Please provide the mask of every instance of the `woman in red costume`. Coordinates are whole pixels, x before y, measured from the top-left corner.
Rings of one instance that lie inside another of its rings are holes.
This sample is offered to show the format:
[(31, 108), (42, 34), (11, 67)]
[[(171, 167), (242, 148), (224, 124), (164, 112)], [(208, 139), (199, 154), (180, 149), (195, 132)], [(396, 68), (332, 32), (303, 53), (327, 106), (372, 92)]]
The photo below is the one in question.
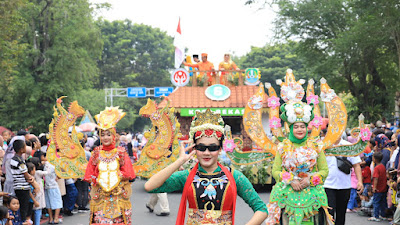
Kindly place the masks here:
[(90, 207), (91, 214), (90, 219), (90, 224), (96, 225), (107, 224), (115, 224), (124, 225), (131, 224), (131, 216), (132, 212), (130, 199), (131, 193), (131, 183), (128, 181), (135, 178), (135, 174), (129, 157), (124, 148), (115, 146), (116, 140), (116, 132), (115, 127), (117, 123), (125, 114), (116, 107), (108, 107), (95, 117), (98, 123), (98, 127), (101, 145), (94, 150), (88, 164), (85, 175), (84, 180), (92, 184)]
[[(190, 130), (190, 137), (193, 138), (193, 143), (186, 148), (183, 145), (189, 141), (181, 142), (180, 154), (178, 159), (167, 167), (151, 177), (145, 184), (145, 190), (154, 193), (171, 192), (179, 190), (183, 190), (181, 202), (177, 218), (176, 225), (182, 225), (185, 223), (186, 207), (187, 202), (189, 203), (188, 212), (186, 223), (192, 225), (199, 224), (206, 224), (233, 225), (235, 216), (236, 198), (238, 194), (252, 209), (255, 213), (247, 224), (261, 224), (267, 216), (267, 209), (265, 204), (258, 195), (247, 178), (239, 171), (224, 167), (218, 161), (218, 156), (220, 152), (224, 137), (224, 123), (220, 115), (212, 112), (208, 108), (205, 113), (196, 112), (196, 117), (193, 119)], [(192, 170), (186, 170), (175, 172), (187, 161), (196, 154), (198, 162)], [(187, 151), (191, 152), (188, 154), (184, 153)]]

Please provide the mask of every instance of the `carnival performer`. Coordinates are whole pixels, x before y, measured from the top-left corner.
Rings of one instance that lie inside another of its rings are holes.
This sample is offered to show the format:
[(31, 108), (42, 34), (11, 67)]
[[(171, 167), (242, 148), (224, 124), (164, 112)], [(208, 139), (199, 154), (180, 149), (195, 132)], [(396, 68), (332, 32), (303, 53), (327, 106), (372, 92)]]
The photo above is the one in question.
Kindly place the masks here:
[[(180, 149), (180, 154), (178, 159), (167, 167), (151, 177), (145, 184), (145, 190), (152, 193), (172, 192), (179, 190), (183, 191), (179, 210), (176, 223), (178, 225), (183, 225), (185, 220), (187, 201), (189, 204), (188, 216), (186, 220), (186, 224), (222, 224), (229, 225), (234, 224), (236, 200), (238, 194), (252, 209), (255, 213), (247, 224), (261, 224), (267, 216), (267, 209), (265, 204), (258, 195), (247, 178), (239, 171), (222, 166), (218, 161), (218, 156), (221, 151), (222, 144), (224, 139), (224, 123), (219, 113), (214, 113), (208, 108), (205, 112), (197, 112), (192, 122), (189, 135), (194, 140), (182, 141)], [(185, 170), (176, 172), (182, 165), (195, 155), (197, 156), (198, 162), (191, 170)], [(185, 144), (189, 144), (186, 148), (185, 149)]]
[(308, 105), (300, 101), (294, 101), (292, 100), (282, 105), (280, 118), (284, 121), (288, 123), (290, 130), (289, 137), (281, 142), (278, 146), (272, 170), (272, 174), (277, 182), (271, 191), (270, 202), (268, 205), (269, 216), (267, 219), (266, 224), (270, 225), (280, 223), (280, 218), (284, 224), (301, 224), (304, 218), (309, 218), (319, 212), (319, 218), (313, 218), (321, 221), (325, 218), (321, 215), (325, 214), (327, 222), (331, 221), (327, 212), (328, 203), (326, 194), (322, 185), (329, 172), (328, 167), (323, 149), (323, 143), (317, 138), (308, 138), (307, 125), (314, 117), (312, 104)]
[[(205, 74), (207, 75), (207, 79), (204, 82), (210, 86), (212, 85), (214, 81), (213, 77), (215, 77), (214, 66), (211, 62), (207, 60), (208, 54), (204, 53), (201, 54), (202, 62), (197, 63), (193, 64), (189, 63), (184, 63), (185, 66), (193, 67), (194, 68), (198, 68), (199, 71), (209, 71)], [(204, 72), (200, 72), (198, 76), (198, 78), (204, 79)]]
[(132, 189), (129, 181), (135, 178), (133, 167), (129, 157), (124, 148), (120, 147), (116, 147), (116, 132), (115, 127), (118, 121), (126, 115), (116, 107), (106, 107), (106, 109), (95, 116), (97, 120), (101, 146), (95, 148), (89, 161), (85, 175), (84, 180), (91, 183), (92, 187), (90, 193), (91, 197), (90, 204), (90, 224), (94, 224), (98, 225), (103, 224), (131, 224), (131, 216), (132, 212), (130, 198)]
[[(225, 55), (224, 53), (224, 61), (219, 64), (219, 70), (240, 70), (237, 66), (231, 59), (231, 58), (230, 54), (226, 53)], [(229, 78), (233, 75), (232, 72), (228, 72), (222, 71), (221, 73), (220, 80), (220, 84), (227, 85), (228, 83)]]

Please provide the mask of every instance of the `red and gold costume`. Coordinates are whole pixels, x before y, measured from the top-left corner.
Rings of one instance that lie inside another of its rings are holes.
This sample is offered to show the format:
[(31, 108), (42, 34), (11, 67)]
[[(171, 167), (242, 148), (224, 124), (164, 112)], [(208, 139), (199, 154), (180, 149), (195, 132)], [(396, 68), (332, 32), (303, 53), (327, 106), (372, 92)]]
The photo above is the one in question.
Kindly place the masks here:
[[(210, 71), (214, 69), (214, 64), (208, 61), (203, 61), (196, 64), (184, 63), (185, 66), (193, 67), (194, 68), (198, 68), (198, 70), (203, 71), (207, 70), (208, 71), (207, 74), (208, 80), (207, 80), (210, 85), (213, 81), (213, 75), (215, 75), (215, 73)], [(204, 77), (204, 72), (200, 72), (198, 76), (201, 78)], [(201, 57), (207, 56), (207, 54), (203, 53), (202, 53)]]
[(115, 146), (115, 125), (125, 114), (116, 107), (108, 107), (95, 117), (98, 122), (100, 132), (110, 131), (113, 137), (113, 141), (109, 146), (101, 145), (94, 150), (88, 164), (84, 178), (84, 180), (92, 184), (90, 207), (91, 214), (90, 219), (90, 224), (96, 225), (107, 224), (117, 224), (122, 225), (131, 224), (131, 216), (132, 212), (130, 199), (131, 193), (131, 183), (128, 181), (135, 178), (135, 174), (129, 156), (124, 148)]

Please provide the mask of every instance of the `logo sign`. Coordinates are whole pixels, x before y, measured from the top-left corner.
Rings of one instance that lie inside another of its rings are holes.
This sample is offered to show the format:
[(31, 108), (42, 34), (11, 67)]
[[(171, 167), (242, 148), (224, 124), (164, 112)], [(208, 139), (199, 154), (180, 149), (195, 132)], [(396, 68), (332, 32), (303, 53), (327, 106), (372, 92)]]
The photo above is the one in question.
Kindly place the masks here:
[(141, 98), (146, 97), (146, 88), (144, 87), (131, 87), (127, 88), (127, 97), (137, 98)]
[(189, 83), (190, 79), (190, 77), (188, 71), (182, 68), (177, 68), (179, 69), (174, 70), (171, 76), (171, 80), (172, 84), (179, 87), (184, 86), (185, 86)]
[(231, 93), (231, 90), (227, 87), (223, 85), (219, 84), (216, 84), (209, 87), (205, 90), (205, 94), (208, 98), (212, 100), (221, 101), (225, 100), (230, 97)]
[(173, 91), (173, 87), (154, 87), (154, 97), (169, 96)]
[[(221, 116), (243, 116), (245, 108), (210, 108), (211, 111), (221, 114)], [(180, 112), (180, 116), (185, 117), (191, 117), (195, 116), (196, 112), (196, 111), (205, 112), (207, 108), (181, 108)]]
[(261, 76), (258, 68), (248, 68), (247, 70), (246, 68), (245, 75), (246, 79), (245, 84), (248, 85), (257, 85), (261, 82), (259, 80)]

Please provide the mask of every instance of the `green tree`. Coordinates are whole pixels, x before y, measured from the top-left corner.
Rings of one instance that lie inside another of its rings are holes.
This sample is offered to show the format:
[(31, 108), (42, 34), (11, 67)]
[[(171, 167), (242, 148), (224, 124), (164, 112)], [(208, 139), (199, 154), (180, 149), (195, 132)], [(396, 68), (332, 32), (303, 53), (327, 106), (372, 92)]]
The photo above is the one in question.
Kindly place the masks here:
[(23, 34), (23, 30), (26, 28), (27, 24), (23, 17), (21, 11), (26, 5), (26, 1), (22, 0), (8, 1), (10, 0), (0, 0), (0, 69), (0, 99), (4, 100), (3, 97), (7, 92), (7, 87), (16, 71), (15, 69), (21, 59), (21, 55), (27, 44), (21, 43), (21, 39)]
[(97, 23), (101, 31), (104, 42), (104, 46), (102, 58), (98, 63), (100, 71), (100, 78), (96, 86), (98, 88), (110, 87), (111, 82), (116, 82), (123, 87), (140, 85), (145, 87), (164, 86), (170, 86), (169, 78), (170, 74), (169, 70), (173, 69), (173, 60), (174, 52), (173, 39), (164, 32), (157, 28), (153, 28), (147, 25), (139, 24), (133, 24), (130, 20), (110, 22), (106, 20), (102, 20)]
[(240, 68), (259, 68), (261, 75), (260, 82), (267, 82), (271, 83), (275, 87), (277, 87), (276, 83), (275, 83), (277, 79), (283, 79), (286, 74), (287, 69), (292, 69), (294, 74), (297, 79), (306, 79), (313, 78), (305, 66), (303, 61), (296, 53), (297, 43), (293, 42), (289, 42), (283, 44), (267, 45), (263, 47), (252, 47), (250, 52), (241, 58), (238, 64), (239, 64)]
[(270, 3), (279, 7), (276, 23), (276, 36), (277, 40), (295, 39), (299, 44), (297, 51), (300, 56), (304, 57), (306, 66), (316, 74), (321, 74), (325, 76), (332, 87), (339, 92), (350, 92), (356, 100), (356, 107), (360, 112), (364, 112), (367, 119), (375, 120), (391, 111), (394, 105), (392, 100), (394, 93), (398, 89), (395, 84), (399, 77), (400, 54), (399, 49), (399, 27), (400, 6), (398, 1), (390, 0), (375, 1), (325, 0), (295, 1), (282, 0), (260, 1), (251, 0), (246, 3)]
[(18, 64), (18, 72), (7, 87), (7, 95), (2, 96), (5, 100), (5, 107), (0, 108), (0, 114), (6, 125), (14, 129), (32, 126), (34, 132), (45, 132), (52, 116), (52, 108), (57, 97), (64, 95), (70, 95), (79, 90), (91, 87), (92, 82), (98, 77), (97, 61), (101, 55), (102, 43), (99, 30), (95, 24), (91, 14), (92, 10), (87, 0), (66, 0), (62, 1), (44, 0), (31, 0), (23, 12), (24, 19), (29, 25), (24, 31), (24, 35), (21, 41), (28, 45), (23, 54), (24, 61)]

